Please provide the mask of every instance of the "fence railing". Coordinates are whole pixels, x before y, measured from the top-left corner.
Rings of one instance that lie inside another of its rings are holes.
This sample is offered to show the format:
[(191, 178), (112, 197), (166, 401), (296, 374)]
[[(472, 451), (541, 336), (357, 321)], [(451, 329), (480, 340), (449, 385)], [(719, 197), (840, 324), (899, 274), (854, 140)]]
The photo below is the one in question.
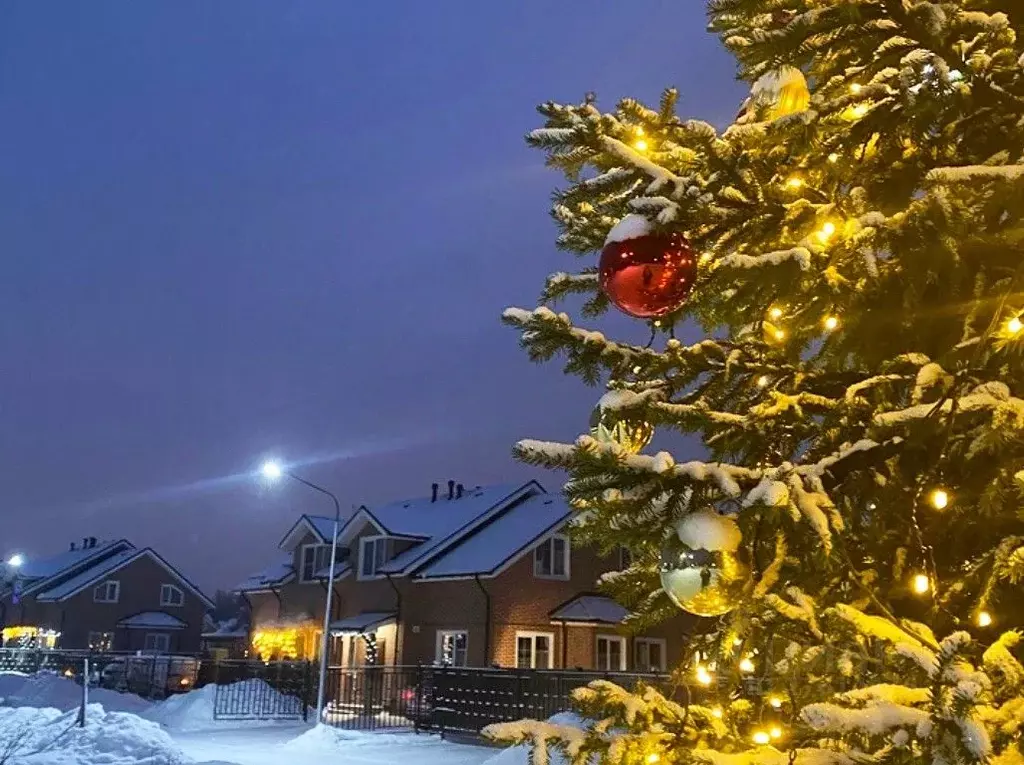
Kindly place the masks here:
[(203, 661), (197, 680), (199, 686), (214, 685), (213, 715), (215, 719), (232, 720), (272, 719), (277, 720), (308, 720), (310, 705), (315, 705), (316, 691), (316, 668), (308, 662), (277, 662), (267, 663), (244, 660)]

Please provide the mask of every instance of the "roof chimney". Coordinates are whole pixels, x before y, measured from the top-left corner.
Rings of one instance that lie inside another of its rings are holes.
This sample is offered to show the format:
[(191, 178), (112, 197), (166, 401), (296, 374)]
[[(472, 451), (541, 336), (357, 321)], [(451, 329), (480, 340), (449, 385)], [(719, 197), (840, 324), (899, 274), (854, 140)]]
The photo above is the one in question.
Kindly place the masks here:
[(75, 551), (76, 549), (76, 543), (72, 541), (70, 544), (69, 550), (71, 551)]
[(435, 482), (436, 483), (432, 483), (432, 497), (431, 502), (436, 502), (438, 496), (439, 484)]
[(456, 486), (456, 498), (461, 499), (463, 495), (464, 489), (463, 484), (459, 483)]
[(89, 537), (89, 547), (91, 548), (95, 548), (97, 544), (97, 540), (98, 541), (96, 537)]
[(451, 500), (454, 498), (454, 494), (455, 480), (448, 480), (447, 485), (448, 483), (448, 499)]
[(90, 538), (86, 537), (82, 539), (82, 549), (87, 549), (89, 545), (89, 539)]

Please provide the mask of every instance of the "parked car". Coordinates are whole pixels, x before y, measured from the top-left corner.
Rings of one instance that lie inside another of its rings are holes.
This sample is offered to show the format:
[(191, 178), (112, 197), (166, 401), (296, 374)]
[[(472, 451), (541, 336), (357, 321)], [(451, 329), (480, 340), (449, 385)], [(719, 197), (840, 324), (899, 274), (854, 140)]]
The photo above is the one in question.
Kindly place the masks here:
[(97, 684), (105, 688), (129, 692), (144, 696), (163, 695), (185, 692), (191, 690), (195, 682), (199, 666), (199, 661), (191, 657), (167, 656), (125, 656), (115, 658), (104, 666), (98, 673)]

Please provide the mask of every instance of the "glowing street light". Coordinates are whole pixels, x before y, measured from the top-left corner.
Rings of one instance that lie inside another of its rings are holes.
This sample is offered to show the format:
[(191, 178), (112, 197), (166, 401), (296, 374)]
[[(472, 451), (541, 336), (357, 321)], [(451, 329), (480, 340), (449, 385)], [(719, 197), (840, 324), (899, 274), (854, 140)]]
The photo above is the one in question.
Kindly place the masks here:
[(11, 567), (16, 568), (20, 567), (24, 562), (24, 556), (18, 553), (14, 553), (7, 561), (7, 565)]
[(267, 460), (261, 467), (260, 471), (263, 476), (264, 477), (270, 480), (277, 480), (282, 476), (283, 470), (279, 462), (272, 460)]

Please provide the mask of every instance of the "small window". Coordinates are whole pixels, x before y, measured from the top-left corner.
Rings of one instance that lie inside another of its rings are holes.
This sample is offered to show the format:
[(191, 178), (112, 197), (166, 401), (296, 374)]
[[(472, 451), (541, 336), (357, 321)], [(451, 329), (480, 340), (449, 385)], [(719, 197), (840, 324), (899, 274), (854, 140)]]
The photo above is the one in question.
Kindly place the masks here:
[(626, 671), (626, 640), (624, 636), (598, 635), (596, 650), (596, 669), (602, 671)]
[(330, 566), (331, 544), (311, 544), (303, 546), (301, 556), (300, 581), (306, 583), (317, 581), (316, 573)]
[(560, 535), (556, 535), (535, 547), (534, 562), (534, 576), (540, 578), (569, 579), (569, 552), (570, 548), (567, 537)]
[(552, 669), (554, 634), (550, 633), (516, 632), (516, 668), (545, 669)]
[(360, 540), (359, 579), (369, 579), (378, 576), (381, 568), (389, 558), (392, 547), (390, 538), (381, 536), (365, 537)]
[(108, 652), (113, 650), (114, 632), (100, 632), (90, 631), (88, 635), (88, 646), (91, 651), (102, 652)]
[(116, 580), (109, 580), (99, 585), (94, 588), (94, 602), (99, 603), (118, 603), (119, 597), (120, 583)]
[(170, 636), (166, 633), (147, 633), (144, 638), (144, 643), (143, 650), (150, 653), (168, 653), (170, 646)]
[(170, 584), (162, 584), (160, 594), (160, 605), (173, 607), (178, 606), (182, 606), (184, 601), (184, 594), (182, 590), (174, 585)]
[(456, 666), (463, 667), (468, 666), (468, 632), (464, 630), (437, 630), (436, 661), (443, 666)]
[(618, 566), (619, 570), (626, 570), (632, 565), (633, 559), (632, 552), (628, 547), (620, 545), (618, 549)]
[(638, 672), (664, 672), (666, 664), (666, 643), (664, 639), (638, 637), (634, 639), (634, 669)]

